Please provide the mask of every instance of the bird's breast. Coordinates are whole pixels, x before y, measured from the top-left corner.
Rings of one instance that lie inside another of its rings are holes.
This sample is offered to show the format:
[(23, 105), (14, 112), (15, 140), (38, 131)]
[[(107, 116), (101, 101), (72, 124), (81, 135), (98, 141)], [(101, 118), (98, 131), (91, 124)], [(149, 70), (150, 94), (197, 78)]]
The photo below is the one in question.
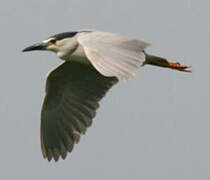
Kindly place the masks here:
[(82, 46), (78, 45), (74, 50), (73, 52), (64, 54), (58, 54), (59, 57), (65, 61), (71, 61), (83, 63), (88, 64), (90, 64), (90, 62), (87, 58), (85, 54), (85, 52)]
[(84, 48), (80, 45), (78, 45), (78, 46), (74, 52), (72, 54), (70, 58), (70, 61), (74, 61), (82, 63), (89, 64), (90, 63), (85, 53)]

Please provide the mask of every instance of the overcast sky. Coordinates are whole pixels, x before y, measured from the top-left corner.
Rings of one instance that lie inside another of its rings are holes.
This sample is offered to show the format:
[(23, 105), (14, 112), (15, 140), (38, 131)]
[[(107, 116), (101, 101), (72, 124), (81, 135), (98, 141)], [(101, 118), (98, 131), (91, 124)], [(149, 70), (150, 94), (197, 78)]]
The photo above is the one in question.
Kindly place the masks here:
[[(204, 0), (178, 0), (174, 1), (164, 0), (132, 0), (128, 1), (112, 0), (94, 0), (90, 1), (78, 0), (59, 1), (55, 0), (20, 0), (16, 1), (2, 0), (0, 8), (0, 35), (1, 39), (0, 92), (0, 179), (60, 180), (100, 180), (115, 179), (126, 180), (130, 179), (141, 180), (210, 180), (210, 118), (209, 114), (210, 86), (209, 80), (210, 74), (210, 10), (210, 1)], [(185, 64), (192, 64), (193, 73), (189, 74), (161, 68), (146, 66), (141, 68), (138, 76), (127, 82), (121, 82), (109, 91), (107, 95), (102, 101), (93, 124), (65, 161), (61, 160), (57, 163), (44, 160), (40, 148), (40, 110), (44, 95), (45, 81), (47, 73), (61, 62), (54, 54), (46, 52), (22, 53), (21, 50), (27, 46), (43, 40), (56, 33), (82, 29), (94, 29), (113, 32), (152, 43), (152, 46), (147, 49), (148, 53), (165, 57), (173, 61), (179, 61)]]

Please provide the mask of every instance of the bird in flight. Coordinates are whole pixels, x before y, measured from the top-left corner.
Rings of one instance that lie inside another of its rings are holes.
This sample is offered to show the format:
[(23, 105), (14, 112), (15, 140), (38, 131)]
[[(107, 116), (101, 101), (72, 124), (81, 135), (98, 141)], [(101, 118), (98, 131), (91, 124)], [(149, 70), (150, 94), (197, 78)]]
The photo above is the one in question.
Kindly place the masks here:
[(65, 62), (48, 74), (46, 85), (46, 92), (41, 113), (41, 146), (43, 157), (49, 161), (53, 160), (58, 161), (59, 157), (66, 158), (67, 152), (71, 152), (75, 143), (79, 143), (80, 135), (85, 134), (87, 128), (92, 125), (92, 119), (96, 116), (96, 111), (99, 106), (99, 102), (105, 95), (108, 90), (120, 80), (126, 80), (136, 75), (140, 67), (147, 64), (176, 70), (186, 72), (190, 72), (190, 66), (182, 65), (177, 62), (170, 62), (163, 58), (147, 54), (144, 49), (150, 45), (148, 42), (128, 38), (108, 32), (94, 31), (77, 31), (73, 32), (67, 32), (56, 34), (41, 42), (25, 48), (23, 52), (38, 50), (44, 50), (54, 52), (61, 59)]

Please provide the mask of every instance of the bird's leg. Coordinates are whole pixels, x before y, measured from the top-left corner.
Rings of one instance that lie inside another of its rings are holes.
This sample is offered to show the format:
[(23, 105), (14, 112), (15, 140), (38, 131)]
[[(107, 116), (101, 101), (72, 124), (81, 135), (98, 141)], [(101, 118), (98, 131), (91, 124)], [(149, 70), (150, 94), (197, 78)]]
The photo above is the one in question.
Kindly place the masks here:
[(170, 62), (163, 58), (155, 56), (150, 55), (145, 53), (146, 57), (146, 60), (144, 64), (148, 64), (152, 65), (157, 66), (168, 68), (174, 69), (180, 71), (186, 72), (190, 72), (192, 71), (188, 69), (192, 66), (182, 65), (178, 62)]

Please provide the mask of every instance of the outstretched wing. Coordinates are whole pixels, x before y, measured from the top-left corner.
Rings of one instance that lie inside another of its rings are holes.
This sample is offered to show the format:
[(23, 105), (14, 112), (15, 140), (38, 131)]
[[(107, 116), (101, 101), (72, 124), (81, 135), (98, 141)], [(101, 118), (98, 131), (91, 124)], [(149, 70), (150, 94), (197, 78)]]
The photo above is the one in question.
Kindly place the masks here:
[(103, 98), (106, 93), (118, 80), (114, 77), (105, 77), (95, 70), (92, 66), (78, 63), (76, 62), (65, 62), (49, 74), (47, 79), (46, 90), (46, 94), (43, 105), (42, 109), (41, 118), (41, 145), (42, 151), (44, 158), (48, 158), (49, 162), (53, 158), (57, 161), (61, 155), (64, 160), (68, 152), (71, 152), (75, 143), (79, 141), (80, 135), (85, 133), (86, 129), (92, 124), (92, 120), (96, 114), (96, 110), (99, 106), (99, 101)]
[(119, 79), (127, 79), (132, 77), (136, 75), (140, 66), (142, 65), (145, 60), (145, 55), (142, 51), (150, 44), (145, 42), (126, 38), (118, 35), (106, 32), (95, 31), (83, 34), (77, 38), (77, 40), (84, 50), (87, 57), (95, 68), (102, 74), (105, 76), (113, 76)]

